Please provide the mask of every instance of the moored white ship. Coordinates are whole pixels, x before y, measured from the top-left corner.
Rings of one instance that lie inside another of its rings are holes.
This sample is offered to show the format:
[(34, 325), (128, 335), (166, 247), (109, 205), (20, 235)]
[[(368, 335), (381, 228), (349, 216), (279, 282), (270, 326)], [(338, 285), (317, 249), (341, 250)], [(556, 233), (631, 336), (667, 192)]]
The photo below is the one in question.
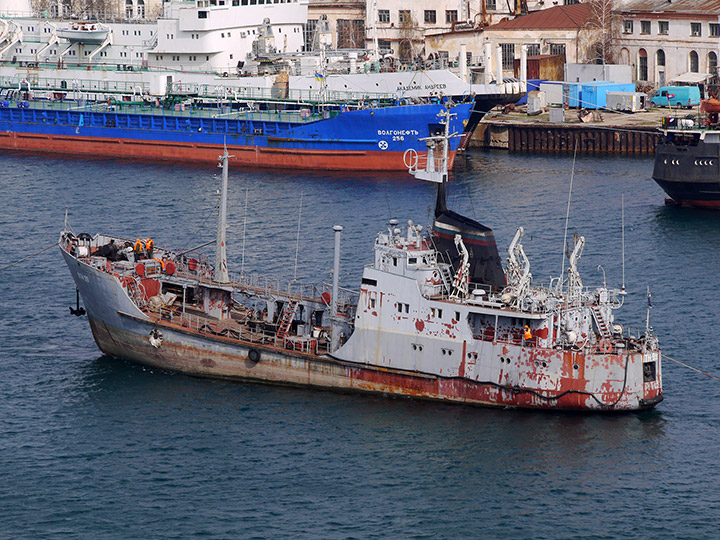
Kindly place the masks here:
[[(605, 286), (589, 289), (583, 286), (577, 267), (585, 239), (576, 239), (566, 278), (550, 287), (533, 285), (520, 227), (509, 248), (506, 270), (502, 269), (491, 229), (445, 208), (445, 136), (428, 140), (432, 151), (425, 167), (411, 163), (417, 176), (438, 182), (438, 198), (431, 236), (410, 221), (403, 231), (396, 220), (375, 238), (375, 262), (364, 269), (359, 293), (341, 289), (336, 280), (331, 287), (274, 286), (256, 278), (231, 276), (227, 271), (224, 231), (225, 204), (221, 203), (215, 267), (196, 257), (151, 247), (149, 251), (117, 237), (74, 235), (66, 228), (59, 239), (63, 255), (83, 299), (96, 343), (104, 353), (149, 365), (193, 375), (395, 395), (481, 405), (574, 410), (639, 410), (653, 407), (662, 400), (661, 353), (648, 324), (642, 337), (627, 337), (613, 316), (624, 295)], [(335, 277), (338, 273), (340, 229), (336, 227)]]

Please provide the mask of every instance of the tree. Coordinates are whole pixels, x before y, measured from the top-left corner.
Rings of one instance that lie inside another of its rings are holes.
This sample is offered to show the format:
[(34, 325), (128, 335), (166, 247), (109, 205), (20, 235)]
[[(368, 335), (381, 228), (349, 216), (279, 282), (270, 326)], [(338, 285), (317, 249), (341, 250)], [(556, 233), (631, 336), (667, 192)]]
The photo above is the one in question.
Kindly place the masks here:
[(618, 34), (620, 21), (615, 11), (615, 0), (590, 0), (588, 3), (591, 8), (588, 21), (580, 32), (579, 41), (586, 44), (583, 53), (579, 58), (584, 58), (584, 62), (601, 64), (614, 63), (616, 58), (615, 42)]

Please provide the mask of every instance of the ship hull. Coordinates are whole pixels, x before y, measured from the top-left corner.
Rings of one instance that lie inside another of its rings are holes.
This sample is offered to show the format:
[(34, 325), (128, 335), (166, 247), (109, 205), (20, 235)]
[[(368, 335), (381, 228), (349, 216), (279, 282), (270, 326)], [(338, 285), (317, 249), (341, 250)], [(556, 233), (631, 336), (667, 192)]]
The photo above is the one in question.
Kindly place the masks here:
[[(220, 144), (162, 141), (150, 142), (119, 138), (98, 138), (44, 134), (0, 132), (0, 149), (82, 156), (109, 157), (125, 159), (145, 159), (149, 160), (194, 163), (216, 163), (218, 154), (222, 153), (225, 147)], [(359, 171), (372, 170), (390, 170), (403, 171), (408, 170), (403, 160), (404, 152), (333, 150), (305, 150), (228, 145), (227, 150), (231, 153), (230, 162), (241, 166), (284, 169), (314, 169)], [(453, 166), (457, 153), (452, 150), (449, 154), (449, 163)], [(418, 152), (419, 156), (424, 159), (426, 152)]]
[(700, 136), (690, 133), (680, 135), (675, 139), (671, 133), (667, 140), (659, 143), (656, 154), (653, 173), (653, 179), (677, 205), (697, 208), (720, 209), (720, 142), (710, 142), (692, 139)]
[[(519, 351), (505, 352), (501, 357), (525, 354), (528, 370), (523, 379), (531, 383), (524, 385), (511, 382), (501, 372), (497, 380), (474, 380), (461, 374), (445, 376), (415, 370), (395, 368), (342, 359), (343, 347), (336, 356), (319, 355), (267, 345), (245, 342), (160, 320), (153, 320), (135, 307), (115, 277), (81, 262), (62, 250), (64, 257), (85, 304), (94, 338), (100, 350), (107, 354), (144, 365), (194, 376), (386, 395), (483, 406), (586, 411), (622, 411), (652, 408), (663, 399), (658, 381), (652, 389), (643, 389), (643, 384), (628, 380), (628, 372), (636, 372), (643, 361), (641, 354), (596, 357), (583, 355), (579, 352), (544, 350), (533, 356)], [(615, 382), (596, 392), (587, 390), (588, 380), (579, 379), (573, 365), (596, 366), (603, 361), (614, 374)], [(551, 377), (537, 369), (539, 358), (545, 363), (560, 361), (558, 373)], [(389, 332), (385, 339), (403, 339)], [(554, 381), (551, 388), (546, 385), (550, 378)], [(483, 361), (501, 360), (500, 356)], [(471, 370), (463, 363), (463, 370)]]
[[(334, 116), (313, 121), (295, 121), (301, 113), (296, 111), (278, 114), (251, 114), (242, 119), (213, 118), (212, 113), (176, 115), (144, 109), (120, 111), (77, 111), (36, 108), (0, 108), (0, 148), (69, 154), (191, 162), (216, 162), (218, 153), (226, 146), (232, 155), (231, 161), (239, 165), (275, 168), (353, 170), (407, 170), (402, 156), (407, 149), (414, 149), (422, 156), (427, 154), (425, 143), (418, 139), (428, 136), (438, 129), (438, 115), (444, 108), (438, 105), (402, 106), (342, 112)], [(470, 115), (471, 103), (454, 107), (453, 128), (459, 132)], [(460, 141), (454, 138), (450, 150), (450, 165), (453, 164)]]
[[(561, 383), (559, 391), (543, 392), (531, 388), (509, 387), (494, 383), (473, 381), (462, 377), (444, 377), (428, 374), (363, 366), (326, 356), (318, 356), (256, 345), (244, 346), (230, 343), (230, 339), (217, 336), (199, 336), (192, 331), (161, 325), (125, 316), (129, 320), (123, 329), (115, 328), (91, 317), (90, 324), (97, 346), (106, 354), (147, 366), (181, 373), (192, 376), (351, 392), (358, 392), (480, 406), (586, 411), (590, 410), (607, 411), (642, 410), (652, 408), (663, 400), (661, 395), (618, 406), (614, 395), (607, 395), (607, 403), (601, 398), (597, 401), (579, 388), (577, 382), (569, 379)], [(150, 342), (148, 337), (152, 331), (160, 329), (163, 342), (157, 349)], [(251, 350), (259, 355), (259, 361), (255, 362), (249, 358)], [(568, 363), (578, 360), (568, 358)]]

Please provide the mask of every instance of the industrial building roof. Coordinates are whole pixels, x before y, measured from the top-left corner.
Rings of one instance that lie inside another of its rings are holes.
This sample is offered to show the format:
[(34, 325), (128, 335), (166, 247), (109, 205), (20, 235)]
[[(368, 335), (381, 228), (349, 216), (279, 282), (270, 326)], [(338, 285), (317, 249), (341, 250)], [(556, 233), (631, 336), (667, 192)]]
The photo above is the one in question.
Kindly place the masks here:
[(511, 19), (505, 19), (494, 25), (489, 26), (486, 30), (520, 30), (543, 29), (571, 29), (584, 27), (587, 23), (591, 14), (591, 6), (584, 3), (582, 4), (566, 5), (558, 6), (530, 13), (527, 15)]
[(711, 13), (720, 14), (720, 0), (624, 0), (615, 4), (615, 10), (625, 12), (645, 12), (668, 13), (692, 13), (707, 14)]

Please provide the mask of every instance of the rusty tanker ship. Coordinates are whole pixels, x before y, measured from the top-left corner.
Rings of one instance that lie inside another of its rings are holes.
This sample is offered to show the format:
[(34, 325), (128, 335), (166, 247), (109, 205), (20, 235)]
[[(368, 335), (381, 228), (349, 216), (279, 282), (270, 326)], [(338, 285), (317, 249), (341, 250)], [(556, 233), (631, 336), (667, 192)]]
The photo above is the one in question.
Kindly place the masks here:
[(60, 236), (60, 249), (82, 298), (96, 344), (106, 354), (150, 366), (197, 376), (369, 393), (490, 406), (562, 410), (630, 411), (652, 408), (662, 400), (661, 354), (656, 337), (646, 323), (644, 335), (629, 336), (613, 315), (624, 301), (624, 290), (584, 287), (578, 269), (585, 238), (576, 238), (565, 275), (546, 286), (534, 285), (522, 243), (523, 229), (518, 227), (503, 269), (491, 229), (446, 208), (447, 136), (428, 139), (427, 160), (408, 154), (410, 171), (421, 179), (438, 182), (435, 215), (430, 233), (409, 221), (403, 229), (395, 219), (375, 238), (373, 263), (365, 267), (358, 292), (341, 288), (338, 280), (341, 226), (335, 226), (334, 283), (309, 286), (281, 284), (249, 275), (233, 276), (228, 272), (225, 248), (227, 151), (223, 157), (223, 186), (214, 265), (197, 255), (135, 245), (130, 240), (104, 235), (73, 234), (67, 226)]

